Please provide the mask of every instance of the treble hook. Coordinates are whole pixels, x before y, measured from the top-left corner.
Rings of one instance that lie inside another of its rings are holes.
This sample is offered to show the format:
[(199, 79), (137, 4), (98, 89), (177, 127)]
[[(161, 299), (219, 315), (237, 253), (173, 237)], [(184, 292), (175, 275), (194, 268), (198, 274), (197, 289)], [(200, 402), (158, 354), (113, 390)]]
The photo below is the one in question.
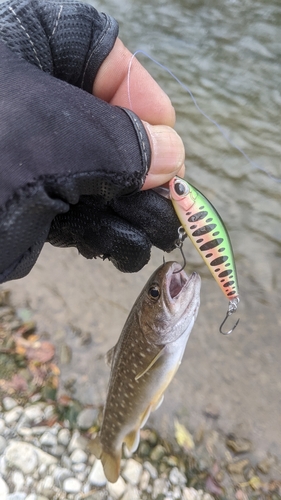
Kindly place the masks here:
[(178, 240), (175, 241), (175, 246), (180, 250), (183, 260), (183, 265), (180, 270), (172, 272), (175, 274), (180, 272), (185, 268), (186, 264), (186, 259), (182, 249), (183, 245), (183, 241), (186, 234), (184, 229), (181, 225), (178, 229), (178, 233), (179, 237)]
[(240, 300), (238, 296), (229, 301), (229, 305), (227, 313), (224, 320), (223, 321), (220, 326), (219, 330), (223, 335), (227, 335), (231, 334), (238, 324), (240, 319), (241, 318), (238, 319), (232, 329), (227, 332), (223, 332), (222, 329), (222, 328), (226, 321), (229, 316), (236, 311)]

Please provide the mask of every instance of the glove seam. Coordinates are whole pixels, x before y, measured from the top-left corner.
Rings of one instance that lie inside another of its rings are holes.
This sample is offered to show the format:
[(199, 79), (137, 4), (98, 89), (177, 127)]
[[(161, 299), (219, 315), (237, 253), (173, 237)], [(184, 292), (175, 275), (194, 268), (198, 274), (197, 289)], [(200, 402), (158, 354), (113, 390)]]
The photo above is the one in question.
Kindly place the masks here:
[(96, 41), (94, 46), (93, 46), (91, 51), (88, 57), (85, 62), (85, 67), (82, 75), (81, 86), (83, 89), (87, 71), (94, 53), (96, 53), (98, 48), (101, 44), (108, 33), (113, 26), (113, 24), (110, 18), (103, 13), (100, 14), (104, 16), (104, 17), (106, 21), (106, 24), (99, 39), (97, 40)]
[(9, 6), (8, 8), (12, 13), (16, 19), (16, 20), (25, 34), (27, 39), (30, 44), (35, 55), (35, 57), (41, 70), (43, 70), (42, 64), (41, 63), (35, 46), (28, 32), (21, 21), (13, 7)]

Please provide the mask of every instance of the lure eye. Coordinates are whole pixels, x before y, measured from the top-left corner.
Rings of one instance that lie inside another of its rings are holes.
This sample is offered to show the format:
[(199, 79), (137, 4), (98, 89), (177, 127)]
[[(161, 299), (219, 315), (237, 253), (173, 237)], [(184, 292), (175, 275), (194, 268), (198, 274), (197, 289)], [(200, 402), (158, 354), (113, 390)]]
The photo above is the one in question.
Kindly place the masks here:
[(190, 191), (187, 183), (180, 181), (176, 181), (174, 185), (174, 187), (176, 194), (180, 196), (184, 196), (188, 194), (189, 192)]
[(148, 293), (149, 297), (155, 302), (159, 299), (160, 295), (161, 295), (160, 288), (159, 286), (155, 284), (150, 287)]

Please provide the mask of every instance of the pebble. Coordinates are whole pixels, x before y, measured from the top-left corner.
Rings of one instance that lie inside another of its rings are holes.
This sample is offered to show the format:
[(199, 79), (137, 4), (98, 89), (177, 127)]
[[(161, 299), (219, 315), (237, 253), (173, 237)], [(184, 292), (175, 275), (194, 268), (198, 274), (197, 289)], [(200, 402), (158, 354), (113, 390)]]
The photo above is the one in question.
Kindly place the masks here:
[(23, 411), (23, 409), (19, 406), (17, 406), (13, 408), (6, 413), (5, 413), (4, 417), (6, 425), (10, 426), (12, 424), (16, 423), (19, 419)]
[(79, 493), (81, 490), (82, 486), (81, 482), (77, 479), (73, 477), (68, 477), (70, 478), (65, 479), (63, 483), (63, 490), (67, 493)]
[(17, 492), (21, 490), (24, 484), (24, 477), (21, 471), (13, 471), (13, 472), (11, 476), (11, 480), (14, 485), (14, 488), (16, 492)]
[(129, 483), (133, 485), (137, 485), (139, 483), (142, 471), (142, 466), (140, 463), (133, 459), (128, 459), (126, 463), (125, 467), (122, 473), (123, 478)]
[(40, 444), (43, 446), (49, 447), (50, 446), (56, 446), (57, 444), (57, 439), (55, 435), (51, 432), (49, 431), (47, 431), (43, 433), (40, 439)]
[(80, 464), (81, 462), (85, 463), (86, 462), (88, 457), (84, 450), (77, 448), (72, 453), (70, 457), (72, 463), (76, 464)]
[(25, 500), (26, 498), (26, 493), (22, 492), (18, 492), (10, 494), (7, 496), (7, 500)]
[[(142, 500), (143, 496), (148, 500), (215, 500), (209, 493), (186, 486), (187, 480), (180, 467), (181, 461), (179, 456), (167, 455), (166, 449), (156, 441), (157, 434), (151, 431), (141, 431), (148, 441), (141, 441), (140, 450), (146, 453), (139, 453), (143, 458), (144, 462), (127, 455), (121, 462), (121, 474), (116, 483), (109, 483), (105, 476), (101, 462), (89, 453), (88, 444), (89, 440), (83, 434), (83, 429), (91, 425), (95, 413), (89, 408), (79, 414), (79, 429), (71, 430), (66, 421), (62, 424), (56, 423), (52, 426), (43, 425), (46, 421), (46, 414), (54, 415), (54, 406), (35, 399), (24, 407), (20, 407), (15, 399), (11, 398), (4, 401), (0, 411), (0, 500), (82, 500)], [(250, 461), (245, 459), (227, 463), (227, 469), (232, 477), (241, 474), (241, 482), (247, 481), (245, 469), (249, 470)], [(247, 440), (234, 440), (232, 436), (228, 436), (228, 445), (236, 454), (247, 446)], [(257, 469), (266, 474), (273, 462), (271, 456), (258, 464), (252, 474), (257, 474)], [(228, 452), (230, 461), (232, 455)]]
[(91, 408), (86, 408), (80, 412), (77, 418), (77, 423), (78, 427), (82, 430), (86, 430), (90, 428), (97, 419), (98, 417), (98, 410)]
[(6, 500), (7, 496), (9, 492), (8, 486), (7, 485), (5, 481), (0, 476), (0, 500)]
[(182, 473), (181, 473), (177, 467), (175, 467), (170, 471), (169, 478), (170, 482), (174, 485), (179, 485), (177, 484), (184, 485), (185, 485), (187, 481), (186, 476)]
[(100, 460), (96, 460), (91, 470), (89, 477), (89, 481), (92, 486), (98, 487), (102, 487), (106, 485), (107, 481), (106, 477), (105, 477), (101, 461)]
[(5, 449), (7, 444), (6, 439), (2, 436), (0, 434), (0, 454), (2, 454), (3, 453)]
[(57, 439), (59, 444), (64, 445), (62, 446), (67, 446), (70, 442), (71, 437), (71, 433), (70, 433), (69, 429), (62, 428), (58, 433)]
[(3, 408), (7, 411), (8, 411), (16, 407), (18, 404), (14, 399), (8, 396), (7, 396), (3, 398), (2, 402)]
[(108, 490), (110, 495), (113, 499), (113, 500), (121, 498), (122, 496), (125, 492), (127, 488), (127, 485), (123, 478), (122, 479), (121, 475), (115, 483), (108, 483)]
[(81, 435), (79, 431), (74, 431), (74, 432), (69, 443), (68, 450), (69, 453), (72, 453), (75, 449), (79, 448), (83, 450), (86, 450), (88, 444), (87, 439), (82, 436)]

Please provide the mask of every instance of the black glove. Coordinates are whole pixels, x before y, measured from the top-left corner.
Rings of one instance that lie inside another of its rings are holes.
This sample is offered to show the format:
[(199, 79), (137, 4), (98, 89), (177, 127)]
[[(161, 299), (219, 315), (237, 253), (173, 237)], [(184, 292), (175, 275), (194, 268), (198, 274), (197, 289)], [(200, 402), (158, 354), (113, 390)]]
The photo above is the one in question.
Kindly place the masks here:
[(121, 271), (137, 271), (149, 260), (151, 243), (169, 252), (174, 247), (179, 223), (169, 201), (152, 192), (138, 192), (143, 185), (150, 163), (150, 147), (142, 122), (130, 111), (111, 106), (90, 94), (94, 78), (102, 62), (113, 47), (117, 34), (117, 25), (115, 21), (87, 5), (73, 2), (53, 2), (20, 0), (0, 4), (0, 257), (0, 282), (22, 277), (33, 267), (45, 241), (61, 247), (74, 246), (87, 258), (102, 256), (110, 259)]

